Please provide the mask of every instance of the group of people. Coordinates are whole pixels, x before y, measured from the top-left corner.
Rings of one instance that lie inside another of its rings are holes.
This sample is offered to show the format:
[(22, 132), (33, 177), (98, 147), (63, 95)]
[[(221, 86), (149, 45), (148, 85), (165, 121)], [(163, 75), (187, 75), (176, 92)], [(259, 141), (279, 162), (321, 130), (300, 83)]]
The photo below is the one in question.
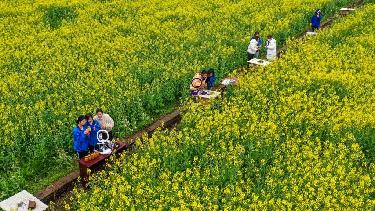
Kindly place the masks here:
[(213, 68), (208, 68), (210, 69), (204, 70), (200, 71), (202, 72), (196, 73), (191, 82), (190, 89), (192, 97), (198, 95), (200, 90), (205, 90), (203, 89), (211, 90), (215, 83), (216, 77), (215, 73)]
[(102, 137), (105, 139), (107, 138), (112, 141), (113, 137), (112, 130), (114, 126), (114, 122), (112, 118), (107, 114), (102, 111), (99, 107), (96, 111), (96, 115), (94, 117), (92, 114), (80, 115), (76, 121), (76, 126), (73, 130), (73, 146), (75, 151), (78, 155), (79, 159), (85, 156), (90, 152), (93, 152), (97, 147), (98, 140), (97, 139), (97, 134), (99, 130), (107, 130), (109, 137)]
[[(111, 141), (113, 137), (112, 132), (114, 125), (113, 119), (99, 108), (98, 108), (94, 117), (90, 113), (86, 115), (80, 115), (76, 122), (76, 126), (73, 130), (74, 149), (77, 153), (79, 158), (86, 156), (91, 150), (91, 152), (95, 150), (98, 142), (97, 137), (97, 132), (100, 130), (106, 130)], [(216, 78), (214, 70), (210, 68), (195, 74), (191, 82), (190, 89), (192, 97), (198, 95), (200, 91), (206, 89), (210, 90), (214, 86)], [(254, 58), (259, 58), (260, 51), (263, 45), (263, 41), (259, 32), (255, 32), (254, 36), (251, 39), (247, 51), (247, 57), (248, 61)], [(265, 46), (267, 52), (266, 56), (267, 60), (275, 60), (277, 55), (276, 46), (276, 40), (270, 35), (268, 35)], [(311, 19), (311, 27), (313, 32), (320, 28), (320, 24), (322, 17), (321, 10), (317, 9)], [(102, 137), (106, 139), (108, 137)]]
[[(259, 32), (255, 32), (254, 36), (250, 39), (250, 43), (248, 46), (247, 53), (247, 57), (248, 61), (254, 58), (259, 58), (260, 51), (263, 43), (262, 37), (261, 39)], [(276, 59), (277, 54), (276, 45), (276, 40), (271, 36), (273, 35), (268, 35), (267, 38), (265, 46), (267, 52), (266, 57), (267, 60), (272, 60)], [(320, 9), (317, 9), (314, 13), (310, 20), (311, 24), (311, 28), (312, 32), (320, 28), (320, 24), (322, 19), (322, 14)]]
[[(249, 61), (254, 58), (259, 58), (260, 51), (263, 43), (262, 37), (261, 39), (259, 32), (255, 32), (254, 36), (250, 39), (250, 43), (248, 46), (247, 52), (248, 58), (247, 56), (248, 61)], [(267, 52), (266, 56), (267, 60), (272, 60), (276, 59), (276, 40), (271, 36), (273, 35), (268, 35), (267, 38), (265, 47), (267, 51)]]

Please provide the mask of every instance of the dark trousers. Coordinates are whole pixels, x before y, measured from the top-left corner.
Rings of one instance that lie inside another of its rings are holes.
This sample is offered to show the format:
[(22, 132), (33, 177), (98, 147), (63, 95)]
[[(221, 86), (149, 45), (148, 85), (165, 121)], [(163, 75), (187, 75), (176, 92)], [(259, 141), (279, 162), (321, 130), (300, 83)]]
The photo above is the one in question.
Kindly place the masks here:
[(77, 152), (79, 159), (80, 159), (86, 156), (87, 154), (88, 156), (88, 151), (83, 151), (81, 152)]
[(91, 153), (95, 151), (93, 150), (98, 150), (98, 145), (92, 146), (90, 144), (89, 149), (90, 154)]
[(247, 53), (247, 60), (248, 58), (247, 62), (248, 61), (254, 58), (255, 56), (255, 54), (250, 54), (248, 51)]
[(314, 32), (314, 31), (319, 29), (319, 27), (316, 27), (312, 26), (312, 32)]

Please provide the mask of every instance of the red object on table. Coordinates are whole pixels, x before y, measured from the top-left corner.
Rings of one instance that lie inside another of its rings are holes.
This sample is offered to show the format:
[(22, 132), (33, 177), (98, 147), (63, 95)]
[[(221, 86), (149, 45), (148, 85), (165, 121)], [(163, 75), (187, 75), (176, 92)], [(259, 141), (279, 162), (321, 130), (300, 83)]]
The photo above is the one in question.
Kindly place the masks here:
[(128, 143), (124, 142), (117, 142), (118, 146), (117, 149), (114, 149), (111, 154), (107, 154), (105, 155), (101, 154), (93, 160), (85, 161), (84, 158), (80, 159), (79, 163), (80, 173), (80, 178), (81, 176), (83, 186), (86, 187), (89, 177), (87, 170), (88, 169), (94, 169), (105, 163), (105, 160), (111, 156), (113, 154), (121, 153), (124, 150), (128, 148)]

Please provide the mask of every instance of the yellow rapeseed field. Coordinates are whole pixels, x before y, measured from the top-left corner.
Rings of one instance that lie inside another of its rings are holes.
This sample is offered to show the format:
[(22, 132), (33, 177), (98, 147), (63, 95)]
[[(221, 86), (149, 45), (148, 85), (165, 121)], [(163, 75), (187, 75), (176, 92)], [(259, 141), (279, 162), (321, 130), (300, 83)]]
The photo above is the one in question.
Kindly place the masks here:
[(106, 170), (95, 173), (90, 179), (90, 190), (86, 191), (76, 189), (67, 208), (75, 210), (165, 210), (327, 210), (373, 210), (375, 206), (374, 178), (375, 174), (374, 156), (375, 152), (375, 64), (372, 60), (375, 56), (375, 4), (368, 4), (314, 37), (288, 42), (289, 47), (284, 57), (264, 68), (259, 68), (241, 77), (239, 86), (229, 89), (222, 98), (207, 105), (196, 103), (189, 103), (181, 124), (175, 130), (158, 132), (151, 137), (137, 142), (138, 148), (134, 154), (115, 159), (108, 165)]
[(23, 189), (35, 192), (43, 186), (62, 176), (74, 168), (71, 131), (78, 115), (92, 112), (99, 106), (115, 119), (114, 133), (120, 137), (130, 134), (142, 128), (154, 119), (172, 109), (178, 102), (189, 94), (188, 85), (193, 74), (203, 68), (214, 67), (219, 78), (231, 70), (246, 63), (246, 48), (251, 35), (258, 29), (263, 38), (268, 34), (274, 34), (280, 46), (289, 38), (301, 32), (307, 27), (309, 18), (316, 8), (321, 8), (327, 17), (340, 7), (349, 3), (350, 0), (282, 0), (278, 1), (242, 0), (191, 0), (187, 1), (171, 0), (139, 0), (135, 1), (115, 0), (1, 0), (0, 5), (0, 108), (3, 113), (0, 117), (0, 134), (1, 138), (0, 153), (0, 200)]

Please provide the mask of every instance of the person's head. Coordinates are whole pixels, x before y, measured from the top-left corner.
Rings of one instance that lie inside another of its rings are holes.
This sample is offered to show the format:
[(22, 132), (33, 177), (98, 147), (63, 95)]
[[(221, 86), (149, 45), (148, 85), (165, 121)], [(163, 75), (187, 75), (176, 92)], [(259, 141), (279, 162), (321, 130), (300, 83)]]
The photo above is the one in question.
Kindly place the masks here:
[(258, 39), (260, 38), (260, 35), (258, 31), (256, 32), (255, 32), (254, 36), (257, 40)]
[(209, 68), (207, 72), (208, 72), (208, 76), (212, 76), (216, 73), (214, 73), (214, 69), (213, 68)]
[(91, 123), (92, 121), (93, 123), (93, 117), (91, 113), (88, 113), (88, 115), (87, 113), (85, 117), (87, 121)]
[(268, 39), (272, 39), (272, 35), (268, 35), (267, 38)]
[(101, 108), (97, 108), (96, 110), (96, 114), (99, 119), (101, 119), (103, 116), (103, 110)]
[(315, 12), (315, 15), (320, 15), (321, 14), (321, 10), (319, 9), (318, 8)]
[(78, 126), (82, 126), (86, 123), (86, 119), (84, 115), (81, 115), (77, 118), (76, 123)]
[(201, 87), (202, 83), (202, 80), (198, 78), (194, 78), (196, 79), (193, 79), (191, 84), (194, 88), (198, 88)]
[(206, 78), (208, 74), (208, 71), (206, 70), (202, 70), (201, 72), (201, 76), (204, 78)]

